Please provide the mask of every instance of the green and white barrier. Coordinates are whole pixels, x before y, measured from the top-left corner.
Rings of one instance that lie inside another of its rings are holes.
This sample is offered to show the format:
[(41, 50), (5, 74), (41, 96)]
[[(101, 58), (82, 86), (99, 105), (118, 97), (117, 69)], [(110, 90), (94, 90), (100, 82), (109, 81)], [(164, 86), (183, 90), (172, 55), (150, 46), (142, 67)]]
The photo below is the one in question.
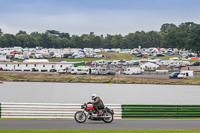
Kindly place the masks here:
[(200, 118), (200, 105), (140, 105), (126, 104), (122, 104), (122, 118), (142, 118), (159, 117), (171, 117), (182, 118), (189, 117)]
[[(106, 104), (106, 106), (114, 110), (115, 113), (114, 116), (115, 119), (130, 118), (183, 118), (200, 118), (200, 105), (145, 105), (123, 104)], [(74, 118), (74, 115), (76, 111), (81, 110), (81, 104), (73, 104), (51, 103), (11, 103), (3, 102), (1, 103), (0, 104), (0, 118)]]
[(0, 119), (1, 117), (1, 102), (0, 104)]

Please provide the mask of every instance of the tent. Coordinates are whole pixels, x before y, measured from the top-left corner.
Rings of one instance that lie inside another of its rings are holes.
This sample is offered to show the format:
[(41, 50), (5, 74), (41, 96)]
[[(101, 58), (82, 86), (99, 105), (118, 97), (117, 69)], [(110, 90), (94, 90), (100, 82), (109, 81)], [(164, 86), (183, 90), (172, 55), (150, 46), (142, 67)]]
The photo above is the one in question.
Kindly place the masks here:
[(24, 53), (20, 50), (16, 51), (19, 52), (20, 54)]
[(12, 53), (16, 54), (20, 54), (19, 53), (18, 51), (12, 51)]

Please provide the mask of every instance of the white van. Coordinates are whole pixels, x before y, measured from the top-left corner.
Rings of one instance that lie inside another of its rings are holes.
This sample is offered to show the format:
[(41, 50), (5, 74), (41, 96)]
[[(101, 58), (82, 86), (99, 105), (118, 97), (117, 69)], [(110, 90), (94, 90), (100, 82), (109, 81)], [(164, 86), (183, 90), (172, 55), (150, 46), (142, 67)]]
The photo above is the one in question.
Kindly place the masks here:
[(186, 78), (193, 78), (194, 76), (194, 71), (181, 71), (179, 75), (178, 76), (179, 79), (183, 78), (181, 79)]
[(141, 72), (141, 71), (140, 67), (134, 67), (130, 68), (126, 68), (126, 70), (122, 73), (127, 75), (140, 74)]
[(65, 74), (67, 72), (66, 69), (58, 69), (58, 73), (61, 74)]
[(82, 69), (83, 68), (77, 67), (73, 67), (71, 70), (71, 74), (83, 74), (81, 75), (86, 74), (87, 74), (87, 71)]

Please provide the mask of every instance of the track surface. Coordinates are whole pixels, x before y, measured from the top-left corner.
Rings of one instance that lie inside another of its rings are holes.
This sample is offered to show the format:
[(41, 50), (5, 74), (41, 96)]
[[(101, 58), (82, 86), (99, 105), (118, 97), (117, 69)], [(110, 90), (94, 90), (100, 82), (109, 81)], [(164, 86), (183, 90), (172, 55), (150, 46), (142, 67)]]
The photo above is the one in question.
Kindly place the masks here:
[(200, 129), (200, 120), (114, 120), (112, 124), (107, 124), (101, 121), (86, 121), (85, 123), (81, 124), (77, 123), (73, 120), (0, 120), (0, 129)]

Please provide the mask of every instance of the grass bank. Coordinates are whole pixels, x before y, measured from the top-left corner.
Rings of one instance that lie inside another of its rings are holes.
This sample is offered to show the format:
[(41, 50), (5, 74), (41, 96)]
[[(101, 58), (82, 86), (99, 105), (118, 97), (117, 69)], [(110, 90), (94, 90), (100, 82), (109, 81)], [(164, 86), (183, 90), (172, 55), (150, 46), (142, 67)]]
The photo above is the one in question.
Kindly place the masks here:
[(0, 72), (0, 80), (3, 81), (12, 81), (31, 82), (60, 82), (79, 83), (111, 83), (138, 84), (172, 84), (179, 85), (177, 84), (190, 85), (200, 85), (200, 78), (190, 79), (160, 79), (158, 74), (158, 78), (156, 74), (156, 78), (148, 78), (144, 75), (143, 77), (135, 77), (124, 75), (109, 76), (89, 75), (75, 75), (67, 74), (47, 73), (35, 73), (31, 72), (27, 73), (23, 72)]
[(156, 129), (152, 130), (148, 129), (130, 130), (108, 130), (110, 129), (106, 130), (80, 130), (74, 129), (76, 130), (0, 130), (0, 133), (200, 133), (200, 129), (167, 129), (169, 130), (163, 129)]
[[(61, 58), (56, 58), (48, 59), (50, 63), (51, 62), (59, 62), (63, 61), (74, 62), (79, 62), (83, 61), (86, 62), (100, 60), (111, 60), (109, 61), (116, 60), (124, 60), (128, 61), (134, 59), (145, 59), (141, 57), (137, 57), (134, 55), (129, 54), (125, 53), (113, 53), (101, 52), (97, 54), (101, 54), (105, 56), (104, 58), (79, 58), (75, 59)], [(171, 58), (176, 57), (180, 58), (180, 55), (166, 55), (162, 57), (155, 57), (155, 58), (163, 60), (169, 60)], [(13, 61), (23, 62), (23, 60), (15, 59), (10, 60)], [(188, 60), (191, 62), (197, 62), (200, 60)], [(153, 56), (148, 56), (146, 57), (150, 58)]]

